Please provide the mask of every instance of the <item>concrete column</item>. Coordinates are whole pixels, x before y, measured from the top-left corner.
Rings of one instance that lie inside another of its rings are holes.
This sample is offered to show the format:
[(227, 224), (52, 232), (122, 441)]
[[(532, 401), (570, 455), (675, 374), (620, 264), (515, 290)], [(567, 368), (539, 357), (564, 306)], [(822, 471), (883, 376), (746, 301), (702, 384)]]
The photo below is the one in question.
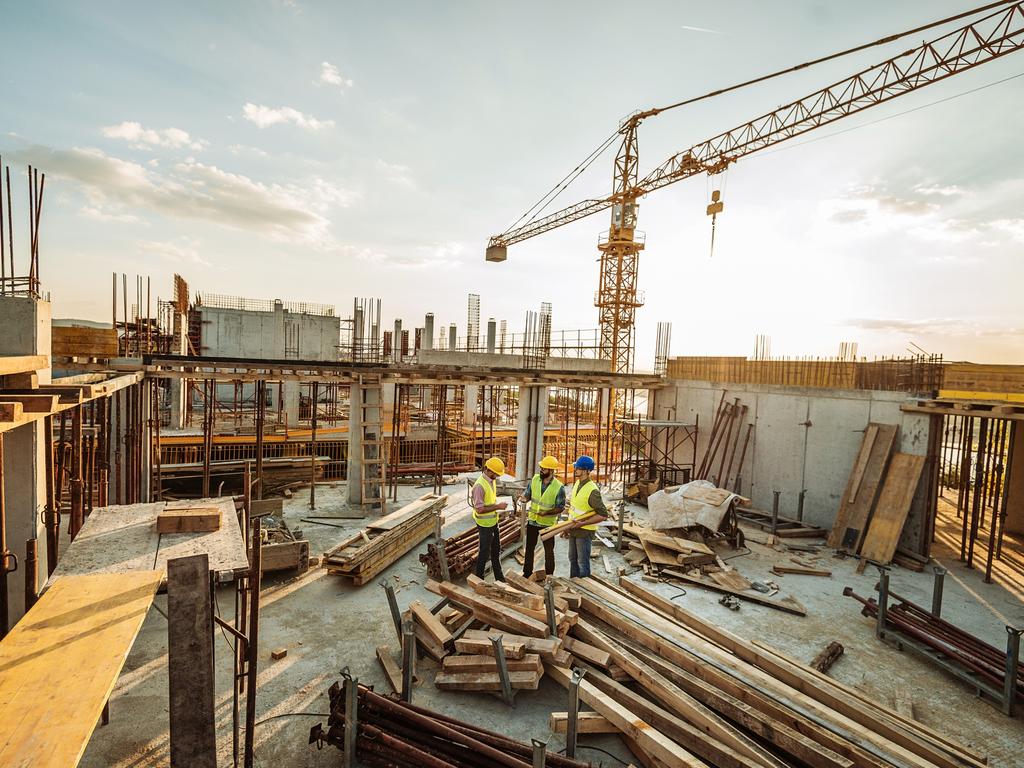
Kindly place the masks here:
[(403, 358), (402, 349), (402, 323), (401, 319), (395, 319), (394, 325), (392, 349), (393, 353), (393, 359), (396, 363), (401, 362)]
[(536, 472), (539, 462), (543, 455), (543, 431), (547, 416), (549, 389), (545, 387), (519, 387), (519, 407), (517, 421), (516, 467), (516, 479), (528, 479)]
[(285, 381), (280, 383), (283, 407), (283, 411), (289, 427), (295, 427), (300, 422), (300, 383), (296, 381)]
[(464, 401), (463, 424), (467, 427), (475, 427), (477, 423), (479, 387), (478, 385), (464, 385)]
[(421, 342), (421, 349), (426, 350), (432, 350), (434, 343), (434, 317), (433, 313), (427, 313), (425, 316), (425, 320)]
[[(359, 505), (362, 501), (361, 472), (363, 464), (363, 452), (362, 437), (363, 427), (367, 428), (368, 437), (375, 440), (381, 440), (383, 415), (382, 411), (384, 387), (380, 385), (361, 388), (353, 384), (350, 388), (350, 412), (347, 474), (348, 480), (348, 500), (351, 505)], [(368, 499), (377, 493), (383, 496), (384, 490), (382, 483), (365, 488)], [(382, 446), (367, 446), (367, 455), (371, 458), (379, 457)], [(360, 402), (376, 404), (378, 408), (361, 408)], [(381, 481), (384, 474), (381, 464)], [(371, 428), (372, 423), (379, 425)]]
[(449, 328), (449, 341), (448, 345), (449, 351), (455, 351), (457, 344), (457, 327), (455, 324), (451, 324)]
[[(19, 556), (19, 571), (8, 578), (8, 600), (11, 626), (24, 614), (24, 554), (26, 541), (31, 538), (38, 539), (38, 584), (43, 584), (46, 579), (47, 554), (45, 528), (40, 516), (45, 504), (45, 458), (42, 431), (44, 423), (42, 419), (4, 433), (4, 470), (8, 549)], [(48, 302), (27, 297), (0, 296), (0, 355), (51, 355), (51, 306)], [(50, 383), (52, 369), (48, 366), (36, 373), (38, 383)], [(8, 377), (8, 384), (18, 387), (17, 377)]]
[(496, 350), (496, 332), (497, 334), (496, 322), (494, 318), (489, 318), (487, 323), (486, 340), (486, 351), (490, 354), (494, 354)]

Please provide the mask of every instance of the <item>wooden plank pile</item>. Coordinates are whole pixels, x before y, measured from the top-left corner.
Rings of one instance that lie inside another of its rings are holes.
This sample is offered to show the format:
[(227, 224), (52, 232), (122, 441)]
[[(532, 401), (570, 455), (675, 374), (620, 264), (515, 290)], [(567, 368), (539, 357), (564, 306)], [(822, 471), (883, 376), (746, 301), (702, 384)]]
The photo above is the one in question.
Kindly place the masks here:
[(349, 578), (354, 586), (361, 586), (372, 579), (429, 536), (434, 531), (436, 518), (448, 501), (448, 495), (427, 494), (396, 511), (381, 518), (342, 542), (324, 555), (323, 563), (329, 572)]
[[(641, 764), (658, 768), (670, 766), (733, 768), (780, 768), (805, 765), (820, 768), (982, 768), (985, 758), (939, 733), (872, 700), (867, 694), (845, 685), (760, 643), (744, 640), (625, 578), (615, 585), (592, 577), (571, 582), (581, 601), (580, 615), (569, 636), (607, 654), (609, 662), (625, 672), (626, 686), (607, 671), (575, 654), (575, 661), (588, 672), (578, 687), (581, 700), (618, 731)], [(547, 674), (565, 686), (571, 683), (567, 669), (546, 663)]]
[(869, 561), (881, 564), (898, 563), (897, 549), (904, 525), (909, 515), (918, 490), (926, 461), (926, 456), (894, 452), (898, 430), (897, 425), (870, 423), (867, 428), (827, 541), (829, 546), (862, 557), (858, 570), (862, 572)]
[[(512, 740), (503, 734), (488, 730), (427, 709), (381, 695), (359, 684), (356, 694), (356, 724), (355, 757), (360, 765), (387, 768), (531, 768), (533, 764), (533, 745)], [(325, 742), (343, 750), (345, 745), (346, 705), (344, 688), (336, 683), (329, 689), (330, 711), (326, 732), (320, 724), (311, 731), (311, 743)], [(588, 768), (591, 764), (562, 756), (552, 751), (545, 755), (543, 764), (549, 768)]]
[(536, 689), (544, 673), (545, 663), (567, 668), (572, 660), (572, 654), (565, 645), (567, 633), (579, 618), (568, 599), (560, 594), (555, 597), (556, 635), (550, 635), (546, 621), (546, 607), (543, 588), (535, 582), (510, 574), (506, 576), (512, 584), (491, 583), (470, 575), (465, 586), (431, 580), (426, 584), (429, 590), (447, 599), (452, 607), (435, 615), (417, 602), (412, 603), (406, 615), (413, 619), (418, 647), (442, 666), (435, 679), (436, 688), (447, 690), (501, 691), (501, 683), (493, 638), (499, 637), (513, 689)]
[[(469, 527), (454, 536), (443, 540), (450, 578), (454, 578), (470, 571), (474, 567), (478, 549), (478, 537), (475, 523), (471, 523)], [(501, 513), (498, 523), (501, 549), (503, 550), (520, 538), (521, 528), (513, 509)], [(438, 546), (431, 542), (427, 547), (427, 552), (419, 556), (419, 561), (426, 566), (429, 577), (439, 581), (442, 577)]]

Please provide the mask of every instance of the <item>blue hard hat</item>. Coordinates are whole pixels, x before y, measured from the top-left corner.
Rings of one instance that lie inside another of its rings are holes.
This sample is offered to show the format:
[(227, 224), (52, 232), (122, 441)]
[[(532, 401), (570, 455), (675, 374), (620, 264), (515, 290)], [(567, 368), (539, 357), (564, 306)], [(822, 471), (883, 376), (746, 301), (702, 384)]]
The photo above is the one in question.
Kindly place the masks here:
[(587, 471), (593, 471), (595, 467), (595, 460), (591, 457), (586, 455), (582, 455), (577, 458), (573, 466), (576, 469)]

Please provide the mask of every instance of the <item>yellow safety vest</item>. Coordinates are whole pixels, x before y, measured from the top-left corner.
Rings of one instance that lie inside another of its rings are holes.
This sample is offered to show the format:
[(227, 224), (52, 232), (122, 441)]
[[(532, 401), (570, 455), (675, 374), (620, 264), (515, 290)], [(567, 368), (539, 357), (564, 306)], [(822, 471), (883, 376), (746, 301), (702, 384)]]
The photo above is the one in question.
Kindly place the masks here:
[[(578, 481), (574, 482), (571, 497), (569, 515), (569, 520), (574, 520), (592, 512), (594, 508), (590, 505), (589, 500), (592, 491), (598, 490), (598, 487), (593, 480), (588, 480), (581, 488)], [(585, 530), (597, 530), (598, 526), (596, 524), (580, 526)]]
[[(497, 504), (496, 481), (492, 482), (488, 480), (484, 474), (481, 474), (476, 481), (475, 486), (479, 486), (483, 488), (484, 496), (484, 505), (487, 506)], [(473, 518), (477, 525), (484, 527), (492, 527), (498, 524), (498, 510), (480, 513), (474, 508), (472, 514)]]
[(555, 508), (558, 494), (563, 485), (557, 478), (553, 478), (546, 489), (542, 489), (542, 481), (539, 474), (535, 474), (531, 481), (531, 502), (528, 519), (541, 527), (547, 527), (553, 525), (557, 520), (558, 512), (551, 513)]

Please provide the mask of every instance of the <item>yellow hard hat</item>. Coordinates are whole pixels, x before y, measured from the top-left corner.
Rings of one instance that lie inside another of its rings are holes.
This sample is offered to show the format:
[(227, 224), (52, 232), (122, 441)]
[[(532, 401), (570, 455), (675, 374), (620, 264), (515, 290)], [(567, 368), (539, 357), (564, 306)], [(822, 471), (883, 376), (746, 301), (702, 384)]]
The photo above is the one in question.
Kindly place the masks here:
[(495, 456), (486, 460), (485, 467), (499, 476), (505, 474), (505, 464), (501, 459)]
[(559, 468), (559, 463), (557, 459), (552, 456), (545, 456), (540, 462), (539, 466), (544, 469), (548, 469), (555, 470)]

